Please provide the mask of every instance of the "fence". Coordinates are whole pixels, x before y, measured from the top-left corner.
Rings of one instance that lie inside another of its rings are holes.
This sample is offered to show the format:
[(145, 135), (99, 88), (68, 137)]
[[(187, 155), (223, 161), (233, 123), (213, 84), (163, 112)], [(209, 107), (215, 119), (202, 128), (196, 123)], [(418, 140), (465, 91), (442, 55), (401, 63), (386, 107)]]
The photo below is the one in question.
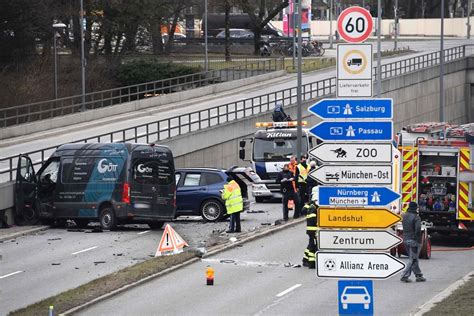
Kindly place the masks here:
[(0, 109), (0, 128), (2, 128), (65, 115), (137, 100), (150, 97), (191, 89), (221, 82), (245, 78), (259, 74), (284, 69), (283, 59), (269, 58), (260, 60), (243, 60), (243, 63), (227, 68), (210, 70), (206, 72), (202, 72), (156, 81), (95, 92), (68, 97)]
[[(297, 87), (294, 87), (230, 103), (153, 122), (111, 132), (75, 141), (74, 143), (103, 142), (142, 142), (147, 143), (154, 142), (196, 131), (268, 111), (274, 108), (276, 101), (280, 101), (285, 105), (296, 104)], [(382, 65), (381, 72), (382, 78), (386, 79), (439, 64), (439, 52), (434, 52)], [(302, 85), (302, 101), (306, 101), (335, 94), (337, 78), (333, 77)], [(0, 159), (0, 176), (4, 181), (13, 180), (13, 175), (16, 170), (17, 155)], [(35, 165), (42, 164), (58, 146), (53, 146), (27, 153), (32, 159)], [(467, 48), (472, 49), (472, 47), (460, 46), (445, 50), (445, 62), (454, 61), (465, 57)], [(376, 79), (376, 70), (373, 78)]]

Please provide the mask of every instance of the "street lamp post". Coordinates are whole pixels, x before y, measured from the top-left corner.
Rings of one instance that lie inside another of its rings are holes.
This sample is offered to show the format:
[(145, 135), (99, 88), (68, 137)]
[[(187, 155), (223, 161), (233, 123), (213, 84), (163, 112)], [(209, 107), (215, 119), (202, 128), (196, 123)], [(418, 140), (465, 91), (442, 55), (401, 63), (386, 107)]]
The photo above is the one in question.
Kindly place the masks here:
[(297, 60), (298, 58), (297, 67), (297, 158), (300, 162), (302, 151), (302, 31), (301, 27), (302, 21), (302, 6), (301, 1), (298, 1), (298, 31)]
[(378, 0), (378, 9), (377, 30), (377, 98), (381, 98), (381, 18), (382, 20), (381, 11), (382, 11), (381, 4), (381, 0)]
[(56, 39), (57, 33), (56, 33), (58, 29), (62, 29), (66, 27), (67, 26), (63, 23), (55, 23), (52, 25), (53, 29), (53, 36), (54, 66), (54, 98), (57, 99), (58, 97), (58, 63), (57, 50), (57, 46)]
[(80, 26), (81, 48), (81, 83), (82, 105), (81, 107), (82, 111), (86, 110), (85, 99), (85, 67), (86, 67), (85, 63), (85, 59), (84, 38), (84, 15), (83, 0), (80, 0)]
[(466, 38), (469, 39), (470, 39), (471, 27), (470, 21), (471, 5), (471, 0), (468, 0), (467, 7), (467, 24), (466, 22), (467, 30), (467, 34)]
[(205, 48), (205, 58), (204, 65), (205, 71), (207, 74), (208, 70), (208, 22), (208, 1), (206, 0), (204, 2), (204, 26), (205, 32), (204, 30)]
[(394, 38), (394, 50), (397, 50), (398, 31), (398, 0), (395, 0), (394, 11), (394, 33), (395, 31)]
[(332, 49), (333, 49), (333, 37), (332, 22), (332, 18), (333, 4), (333, 0), (330, 0), (329, 21), (330, 20), (329, 44), (330, 44), (329, 48)]
[(440, 90), (439, 101), (440, 105), (439, 118), (440, 122), (444, 122), (444, 67), (444, 0), (441, 0), (441, 28), (440, 49)]

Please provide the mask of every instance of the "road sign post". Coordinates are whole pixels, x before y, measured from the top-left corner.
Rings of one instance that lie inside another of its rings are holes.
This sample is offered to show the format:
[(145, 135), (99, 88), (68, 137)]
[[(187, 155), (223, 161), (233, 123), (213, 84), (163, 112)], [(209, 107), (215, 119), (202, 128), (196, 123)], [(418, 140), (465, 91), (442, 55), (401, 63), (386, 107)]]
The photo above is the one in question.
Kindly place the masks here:
[(332, 229), (330, 230), (320, 230), (318, 233), (318, 246), (320, 250), (370, 250), (368, 251), (377, 250), (387, 250), (398, 245), (403, 242), (401, 238), (387, 231), (381, 230), (336, 230)]
[[(337, 68), (336, 99), (324, 99), (310, 106), (308, 110), (324, 120), (310, 129), (311, 133), (323, 142), (309, 151), (310, 155), (323, 164), (308, 174), (320, 184), (315, 191), (319, 198), (318, 225), (321, 229), (318, 234), (319, 246), (323, 251), (317, 252), (317, 276), (327, 278), (364, 278), (385, 279), (404, 269), (404, 264), (387, 254), (371, 252), (379, 250), (387, 250), (401, 243), (401, 239), (395, 235), (384, 230), (400, 221), (401, 217), (389, 209), (398, 210), (396, 201), (401, 197), (396, 191), (398, 181), (399, 151), (393, 147), (393, 99), (372, 99), (373, 89), (372, 44), (359, 44), (366, 40), (372, 32), (373, 22), (369, 11), (359, 7), (350, 7), (342, 12), (337, 21), (339, 34), (348, 44), (340, 44), (337, 48)], [(363, 301), (372, 296), (372, 284), (370, 294), (364, 286), (342, 286), (339, 292), (340, 310), (348, 310), (350, 293), (360, 293), (364, 287)], [(340, 251), (366, 250), (372, 253), (326, 252), (323, 250)], [(363, 310), (370, 309), (374, 313), (369, 301), (360, 302)]]
[(373, 77), (372, 56), (372, 44), (339, 44), (337, 47), (337, 89), (336, 93), (338, 97), (371, 97), (373, 94), (372, 75)]
[(337, 184), (344, 185), (348, 184), (385, 185), (392, 185), (392, 168), (391, 164), (364, 165), (350, 164), (346, 165), (324, 165), (315, 169), (310, 172), (309, 176), (314, 179), (323, 184)]
[(336, 120), (343, 119), (393, 119), (393, 100), (388, 98), (384, 99), (357, 99), (339, 98), (337, 99), (323, 99), (312, 105), (307, 110), (323, 119), (332, 119)]
[(318, 211), (318, 226), (322, 228), (361, 228), (384, 229), (389, 227), (395, 224), (401, 220), (400, 216), (386, 209), (367, 209), (359, 208), (355, 209), (329, 208), (320, 207)]
[(321, 186), (318, 188), (319, 200), (319, 206), (344, 207), (380, 207), (388, 205), (400, 198), (401, 195), (386, 187), (367, 187), (345, 186)]
[(399, 272), (405, 268), (405, 264), (402, 262), (386, 253), (331, 252), (321, 252), (317, 252), (317, 274), (319, 277), (332, 278), (343, 278), (374, 279), (387, 279)]
[(324, 163), (345, 163), (349, 162), (354, 163), (392, 163), (392, 143), (353, 143), (325, 142), (315, 147), (309, 151), (310, 155), (315, 157), (320, 161)]
[(373, 285), (373, 281), (369, 280), (339, 280), (338, 285), (339, 315), (374, 315), (374, 304)]
[(335, 140), (340, 141), (350, 141), (354, 140), (363, 141), (391, 141), (393, 133), (393, 125), (392, 121), (375, 121), (371, 122), (357, 121), (346, 121), (342, 122), (338, 121), (323, 121), (318, 124), (311, 129), (310, 128), (310, 133), (324, 141), (331, 141)]

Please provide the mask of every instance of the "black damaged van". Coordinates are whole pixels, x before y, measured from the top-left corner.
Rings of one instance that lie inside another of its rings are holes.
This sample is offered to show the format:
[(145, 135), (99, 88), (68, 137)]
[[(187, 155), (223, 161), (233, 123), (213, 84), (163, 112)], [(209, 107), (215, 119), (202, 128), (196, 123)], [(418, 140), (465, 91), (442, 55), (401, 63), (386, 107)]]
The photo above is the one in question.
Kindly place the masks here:
[(24, 223), (30, 223), (38, 219), (47, 224), (73, 219), (78, 226), (85, 226), (91, 221), (99, 221), (102, 228), (112, 230), (117, 224), (130, 223), (146, 223), (152, 228), (161, 228), (164, 222), (175, 219), (176, 205), (176, 191), (174, 162), (171, 150), (167, 146), (140, 144), (117, 143), (69, 144), (60, 146), (42, 166), (36, 174), (31, 159), (25, 155), (19, 156), (15, 190), (16, 213)]

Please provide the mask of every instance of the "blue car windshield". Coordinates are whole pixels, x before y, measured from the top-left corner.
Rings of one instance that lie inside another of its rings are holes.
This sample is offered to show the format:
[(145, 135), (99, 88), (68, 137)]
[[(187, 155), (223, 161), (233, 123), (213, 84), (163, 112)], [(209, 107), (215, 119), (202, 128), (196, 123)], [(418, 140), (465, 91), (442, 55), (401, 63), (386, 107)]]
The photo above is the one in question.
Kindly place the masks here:
[(361, 294), (365, 295), (366, 293), (365, 289), (361, 288), (348, 288), (345, 290), (345, 294)]

